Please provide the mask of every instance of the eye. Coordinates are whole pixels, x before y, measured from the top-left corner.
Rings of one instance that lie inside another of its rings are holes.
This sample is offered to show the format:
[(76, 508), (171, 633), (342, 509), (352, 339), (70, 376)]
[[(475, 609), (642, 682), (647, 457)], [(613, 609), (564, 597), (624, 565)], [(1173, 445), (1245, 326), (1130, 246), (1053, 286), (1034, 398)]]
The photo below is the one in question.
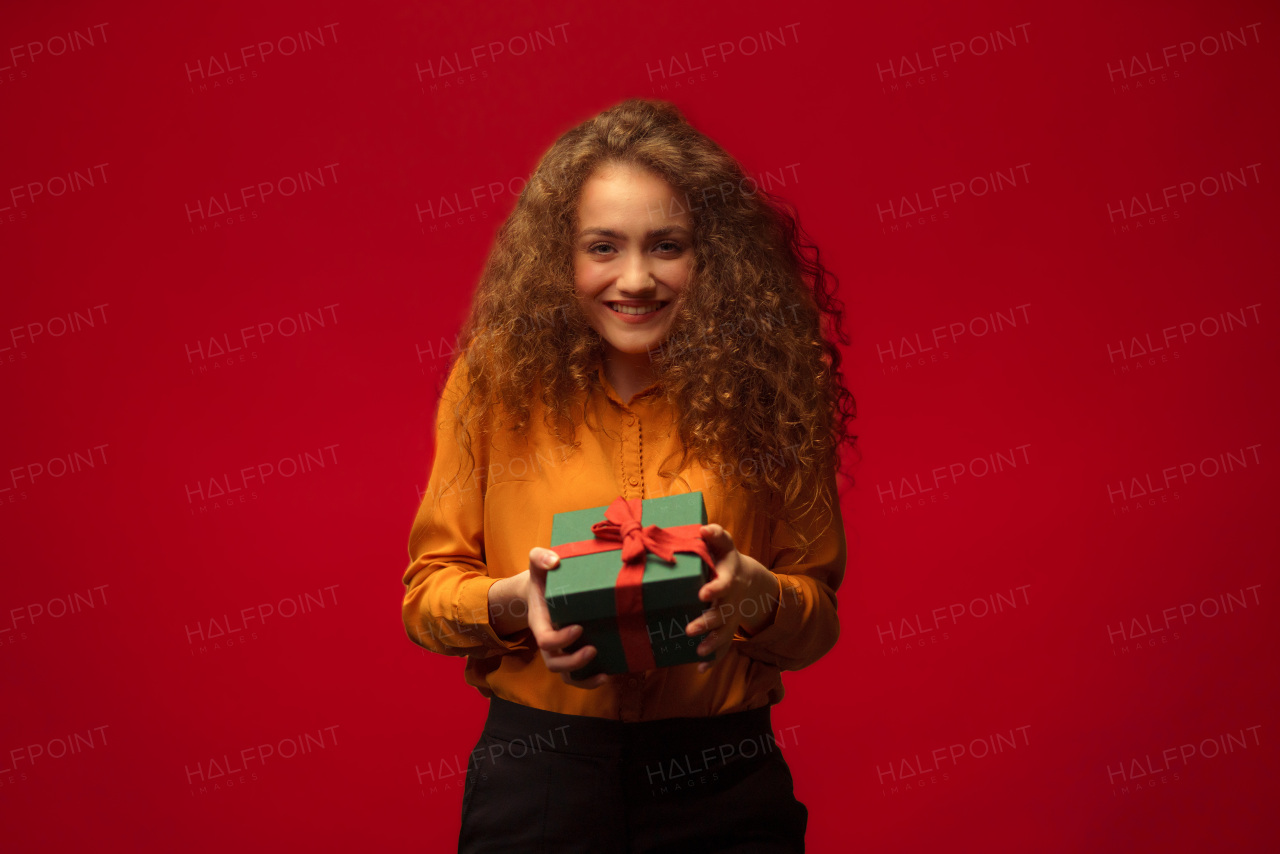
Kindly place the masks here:
[(610, 249), (614, 248), (609, 244), (605, 243), (598, 243), (590, 246), (587, 250), (588, 254), (600, 254), (594, 251), (598, 248), (605, 248)]
[(658, 244), (658, 248), (666, 246), (671, 248), (661, 251), (674, 252), (682, 251), (683, 247), (679, 242), (672, 240), (666, 240)]

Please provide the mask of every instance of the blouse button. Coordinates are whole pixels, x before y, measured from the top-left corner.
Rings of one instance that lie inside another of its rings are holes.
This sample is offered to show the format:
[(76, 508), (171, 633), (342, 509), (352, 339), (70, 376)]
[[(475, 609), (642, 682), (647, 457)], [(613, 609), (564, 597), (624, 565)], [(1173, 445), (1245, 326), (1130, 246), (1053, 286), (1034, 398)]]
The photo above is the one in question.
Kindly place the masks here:
[(628, 414), (625, 419), (626, 424), (629, 426), (634, 425), (636, 421), (636, 417), (632, 414)]
[(629, 485), (633, 486), (633, 487), (638, 485), (639, 481), (638, 477), (634, 476), (629, 476), (628, 481)]

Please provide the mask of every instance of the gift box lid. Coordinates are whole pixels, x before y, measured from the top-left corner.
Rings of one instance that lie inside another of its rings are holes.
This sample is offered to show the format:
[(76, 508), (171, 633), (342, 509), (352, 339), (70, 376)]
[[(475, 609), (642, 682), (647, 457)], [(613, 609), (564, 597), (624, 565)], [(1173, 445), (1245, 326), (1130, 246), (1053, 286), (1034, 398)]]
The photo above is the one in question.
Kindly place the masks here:
[[(619, 543), (617, 548), (597, 553), (561, 559), (560, 564), (547, 575), (546, 597), (553, 621), (561, 625), (585, 620), (600, 619), (616, 613), (615, 586), (622, 563)], [(645, 611), (650, 614), (684, 608), (709, 576), (711, 571), (700, 556), (692, 552), (676, 552), (674, 565), (651, 553), (647, 554), (643, 579)], [(706, 511), (702, 493), (698, 491), (641, 500), (641, 526), (657, 525), (662, 528), (706, 524)], [(595, 538), (591, 526), (604, 519), (609, 504), (585, 509), (556, 513), (553, 518), (551, 546)]]

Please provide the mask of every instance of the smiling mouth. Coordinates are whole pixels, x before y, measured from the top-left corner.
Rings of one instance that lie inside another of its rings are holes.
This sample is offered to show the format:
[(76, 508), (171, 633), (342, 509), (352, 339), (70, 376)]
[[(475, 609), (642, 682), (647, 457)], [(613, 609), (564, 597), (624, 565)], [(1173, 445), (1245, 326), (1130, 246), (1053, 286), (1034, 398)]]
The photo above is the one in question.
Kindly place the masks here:
[(616, 313), (632, 315), (641, 315), (655, 312), (667, 305), (667, 302), (657, 302), (641, 304), (630, 304), (614, 302), (605, 303)]

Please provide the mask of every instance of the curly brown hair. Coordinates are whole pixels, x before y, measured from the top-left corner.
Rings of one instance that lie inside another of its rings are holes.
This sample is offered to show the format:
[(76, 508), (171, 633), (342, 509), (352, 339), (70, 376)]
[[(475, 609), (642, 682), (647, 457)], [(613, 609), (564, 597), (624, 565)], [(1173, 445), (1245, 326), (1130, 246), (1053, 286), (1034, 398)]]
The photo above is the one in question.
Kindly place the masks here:
[(769, 518), (784, 520), (803, 549), (810, 545), (793, 523), (816, 506), (838, 513), (823, 485), (831, 470), (839, 471), (843, 444), (856, 451), (856, 438), (849, 431), (857, 406), (840, 373), (841, 355), (832, 337), (847, 345), (836, 279), (823, 265), (791, 205), (755, 184), (731, 155), (690, 125), (676, 106), (656, 99), (628, 99), (564, 133), (544, 154), (493, 242), (449, 368), (463, 359), (468, 392), (453, 410), (462, 444), (475, 467), (469, 431), (496, 429), (506, 416), (506, 428), (527, 435), (534, 399), (542, 399), (545, 426), (568, 446), (574, 444), (572, 407), (594, 383), (603, 355), (601, 338), (588, 322), (576, 295), (572, 250), (580, 193), (588, 178), (603, 164), (635, 165), (662, 177), (687, 204), (694, 223), (694, 256), (689, 280), (664, 346), (650, 353), (653, 374), (671, 404), (683, 451), (675, 474), (692, 458), (721, 472), (729, 487), (749, 490), (762, 500)]

